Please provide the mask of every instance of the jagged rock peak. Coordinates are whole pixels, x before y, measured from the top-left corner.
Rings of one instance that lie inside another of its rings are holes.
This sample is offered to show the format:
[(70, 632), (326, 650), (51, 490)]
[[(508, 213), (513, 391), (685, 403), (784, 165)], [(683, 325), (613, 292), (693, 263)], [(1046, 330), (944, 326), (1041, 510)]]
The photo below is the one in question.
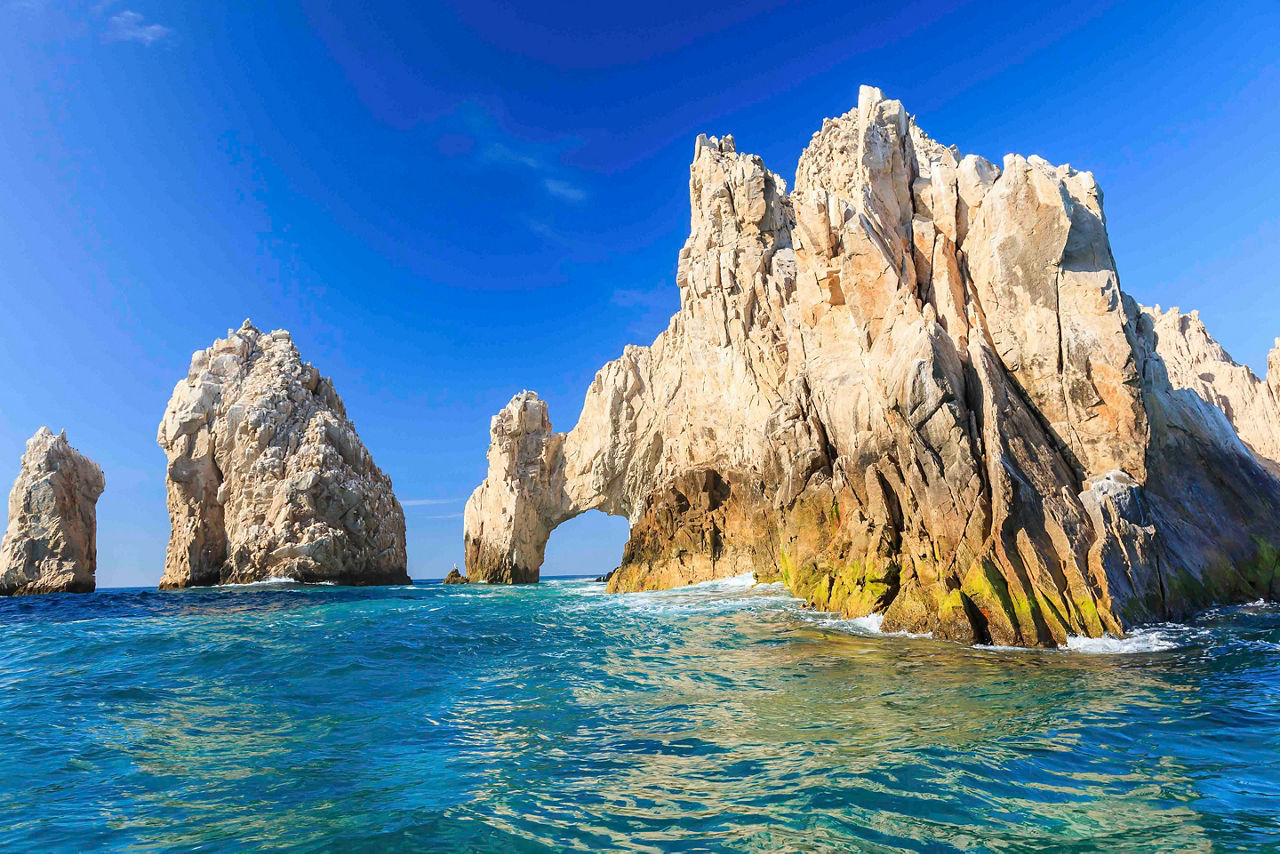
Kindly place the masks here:
[(931, 140), (900, 104), (865, 86), (855, 110), (824, 122), (799, 159), (794, 192), (758, 158), (720, 140), (699, 137), (690, 171), (691, 229), (676, 266), (681, 308), (650, 347), (630, 347), (597, 373), (573, 431), (553, 433), (545, 404), (529, 392), (516, 396), (493, 421), (487, 478), (469, 500), (464, 522), (468, 575), (494, 581), (535, 580), (549, 534), (560, 522), (593, 508), (628, 518), (632, 532), (609, 591), (658, 589), (753, 571), (759, 579), (779, 579), (815, 607), (853, 617), (882, 613), (885, 627), (971, 642), (1051, 646), (1072, 636), (1122, 632), (1135, 621), (1178, 618), (1214, 601), (1236, 601), (1280, 592), (1274, 520), (1280, 512), (1280, 483), (1241, 441), (1224, 412), (1170, 381), (1155, 320), (1121, 291), (1106, 231), (1101, 192), (1091, 174), (1031, 157), (1005, 156), (1002, 167)]
[(157, 440), (168, 457), (167, 490), (172, 529), (161, 587), (169, 588), (290, 578), (297, 581), (354, 584), (407, 583), (404, 515), (389, 479), (377, 466), (359, 438), (331, 381), (303, 360), (287, 331), (261, 332), (249, 320), (192, 357), (187, 377), (177, 384), (160, 425)]
[(106, 487), (101, 467), (68, 444), (65, 431), (56, 435), (42, 426), (27, 443), (19, 474), (9, 496), (9, 521), (0, 550), (0, 595), (70, 592), (75, 593), (93, 592), (96, 585), (96, 503)]
[(1183, 313), (1176, 307), (1163, 311), (1157, 306), (1141, 309), (1150, 319), (1156, 342), (1156, 351), (1163, 361), (1173, 388), (1192, 390), (1208, 403), (1221, 410), (1238, 435), (1263, 462), (1280, 470), (1280, 397), (1276, 392), (1280, 385), (1280, 347), (1271, 352), (1267, 380), (1260, 379), (1249, 367), (1238, 364), (1207, 330), (1198, 311)]

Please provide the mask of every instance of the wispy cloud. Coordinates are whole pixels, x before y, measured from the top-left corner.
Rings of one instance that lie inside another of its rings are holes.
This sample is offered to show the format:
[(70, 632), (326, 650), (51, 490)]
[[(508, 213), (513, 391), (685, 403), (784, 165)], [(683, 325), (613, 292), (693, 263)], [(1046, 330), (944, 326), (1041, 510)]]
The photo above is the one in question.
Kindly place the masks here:
[(421, 517), (430, 520), (462, 519), (464, 515), (463, 513), (453, 513), (451, 514), (429, 515)]
[(492, 110), (475, 103), (468, 103), (443, 120), (437, 147), (449, 157), (466, 156), (476, 164), (489, 169), (501, 169), (516, 173), (523, 173), (531, 179), (530, 183), (556, 200), (573, 203), (583, 202), (589, 195), (588, 190), (574, 179), (575, 171), (561, 162), (562, 154), (576, 143), (571, 140), (549, 142), (526, 137), (503, 126)]
[(538, 171), (543, 171), (546, 167), (542, 160), (527, 153), (519, 152), (504, 142), (495, 142), (485, 148), (484, 155), (487, 159), (498, 163), (523, 166)]
[(113, 42), (134, 42), (149, 46), (171, 36), (173, 31), (168, 27), (158, 24), (148, 24), (142, 14), (129, 10), (125, 10), (111, 17), (103, 37), (104, 41)]
[(587, 195), (585, 191), (570, 182), (555, 178), (546, 178), (543, 183), (545, 188), (551, 195), (567, 201), (578, 202), (585, 200)]
[(455, 498), (427, 498), (425, 499), (410, 499), (401, 501), (402, 507), (436, 506), (456, 504), (460, 503), (465, 499)]

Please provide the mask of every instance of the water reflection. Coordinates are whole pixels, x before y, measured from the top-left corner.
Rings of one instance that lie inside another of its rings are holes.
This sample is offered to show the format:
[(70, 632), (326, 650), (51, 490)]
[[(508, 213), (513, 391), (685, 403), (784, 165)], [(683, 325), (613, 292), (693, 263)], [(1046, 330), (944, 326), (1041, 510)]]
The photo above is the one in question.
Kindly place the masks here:
[(662, 594), (604, 596), (597, 585), (565, 581), (532, 588), (242, 589), (164, 594), (138, 591), (0, 604), (0, 710), (9, 728), (0, 787), (0, 846), (44, 850), (285, 847), (301, 850), (494, 849), (989, 850), (1210, 849), (1269, 844), (1279, 838), (1280, 787), (1268, 767), (1280, 759), (1280, 613), (1267, 605), (1209, 613), (1192, 628), (1167, 628), (1170, 651), (1118, 656), (975, 649), (924, 639), (858, 635), (838, 630), (778, 590), (726, 585)]

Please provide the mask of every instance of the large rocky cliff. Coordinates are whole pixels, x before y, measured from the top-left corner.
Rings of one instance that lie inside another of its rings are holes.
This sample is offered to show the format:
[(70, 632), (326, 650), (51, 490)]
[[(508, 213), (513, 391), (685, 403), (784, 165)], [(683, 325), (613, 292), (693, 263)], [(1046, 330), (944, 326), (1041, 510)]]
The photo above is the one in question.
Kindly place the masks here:
[(193, 356), (188, 376), (176, 385), (156, 438), (168, 458), (167, 487), (171, 530), (162, 589), (285, 578), (303, 582), (330, 582), (353, 585), (407, 583), (404, 515), (389, 479), (377, 466), (359, 438), (331, 382), (311, 364), (303, 362), (287, 331), (260, 332), (248, 322)]
[(679, 310), (651, 347), (629, 347), (596, 375), (572, 432), (553, 432), (544, 401), (522, 392), (493, 420), (488, 475), (466, 505), (466, 567), (472, 580), (536, 581), (548, 535), (561, 522), (593, 508), (629, 518), (632, 533), (610, 591), (658, 589), (753, 571), (760, 579), (779, 579), (814, 606), (853, 617), (880, 612), (884, 627), (964, 641), (1036, 646), (1062, 644), (1068, 636), (1119, 633), (1134, 622), (1183, 617), (1208, 603), (1277, 595), (1280, 483), (1267, 470), (1263, 425), (1246, 447), (1215, 396), (1170, 380), (1165, 326), (1121, 292), (1107, 237), (1100, 190), (1090, 174), (1011, 154), (1000, 167), (930, 140), (897, 102), (864, 86), (856, 110), (825, 122), (800, 159), (793, 192), (755, 156), (737, 153), (733, 139), (698, 137), (690, 173), (692, 232), (678, 259)]
[(27, 443), (20, 470), (9, 497), (9, 520), (0, 551), (0, 595), (94, 592), (96, 585), (96, 503), (106, 485), (100, 466), (69, 445), (65, 433), (57, 434), (42, 426)]

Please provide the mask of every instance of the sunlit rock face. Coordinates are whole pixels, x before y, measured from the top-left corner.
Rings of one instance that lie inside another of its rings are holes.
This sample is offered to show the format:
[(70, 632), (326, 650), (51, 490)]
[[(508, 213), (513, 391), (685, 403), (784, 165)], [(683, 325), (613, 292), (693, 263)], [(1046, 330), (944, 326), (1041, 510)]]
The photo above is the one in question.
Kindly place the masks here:
[(1001, 167), (930, 140), (898, 103), (864, 86), (855, 111), (824, 122), (801, 158), (793, 192), (755, 156), (738, 154), (732, 138), (698, 138), (690, 174), (691, 234), (678, 259), (681, 308), (650, 347), (630, 347), (596, 374), (574, 430), (554, 433), (544, 403), (526, 391), (494, 419), (488, 476), (467, 503), (465, 522), (468, 576), (491, 581), (535, 581), (550, 530), (590, 508), (629, 518), (632, 533), (609, 591), (651, 590), (751, 572), (762, 580), (780, 580), (815, 607), (853, 617), (882, 613), (884, 627), (968, 642), (1052, 647), (1072, 635), (1098, 636), (1140, 621), (1183, 617), (1209, 603), (1276, 594), (1280, 484), (1242, 442), (1222, 410), (1170, 381), (1154, 320), (1121, 291), (1106, 232), (1101, 193), (1090, 174), (1011, 154)]
[(19, 474), (9, 495), (9, 522), (0, 547), (0, 595), (52, 593), (90, 593), (96, 589), (96, 503), (106, 485), (100, 466), (69, 445), (65, 433), (56, 435), (43, 426), (27, 443)]
[(358, 585), (407, 583), (404, 515), (389, 479), (376, 465), (358, 435), (329, 379), (301, 358), (287, 331), (260, 332), (248, 322), (193, 356), (188, 376), (176, 385), (156, 438), (168, 457), (167, 488), (171, 530), (162, 589), (280, 579)]
[(1166, 366), (1171, 384), (1177, 389), (1189, 389), (1223, 412), (1240, 437), (1263, 463), (1280, 473), (1280, 338), (1270, 355), (1266, 380), (1260, 379), (1248, 367), (1237, 364), (1226, 351), (1208, 332), (1197, 311), (1183, 313), (1177, 308), (1166, 310), (1142, 307), (1145, 322), (1149, 323), (1157, 352)]

